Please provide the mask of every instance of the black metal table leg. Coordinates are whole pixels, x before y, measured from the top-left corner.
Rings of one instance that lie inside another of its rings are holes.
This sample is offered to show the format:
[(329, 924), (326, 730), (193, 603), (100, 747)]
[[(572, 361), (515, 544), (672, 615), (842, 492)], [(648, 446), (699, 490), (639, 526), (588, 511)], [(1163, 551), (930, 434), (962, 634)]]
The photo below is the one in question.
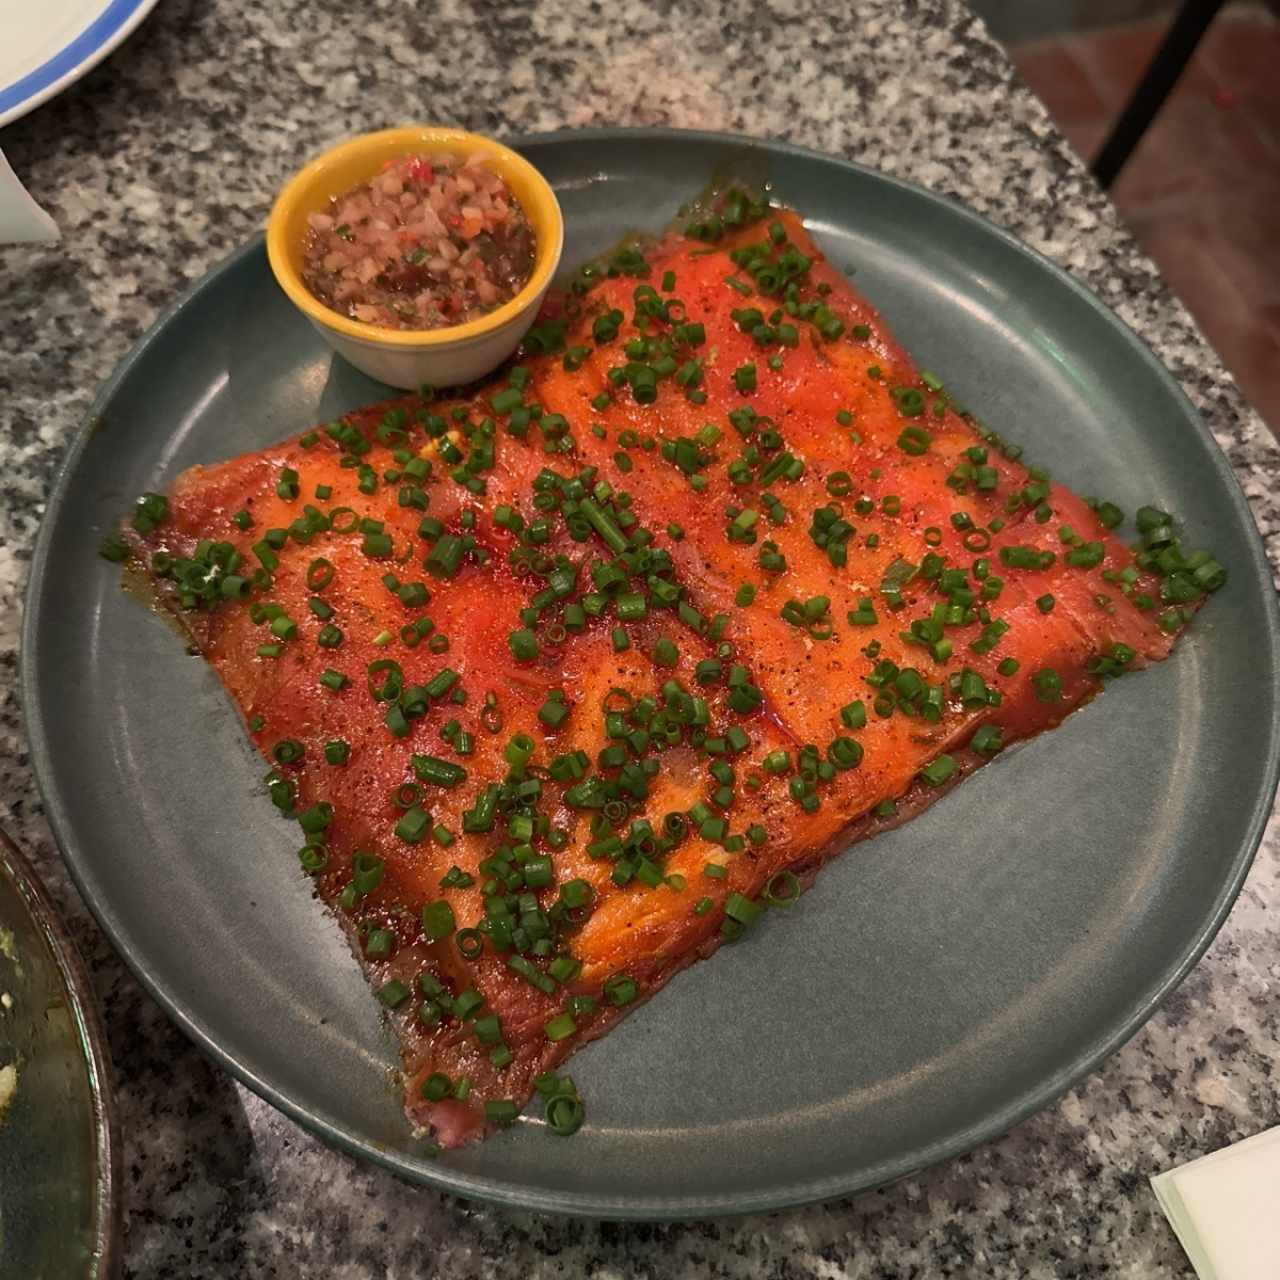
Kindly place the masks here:
[(1206, 30), (1226, 0), (1184, 0), (1156, 54), (1091, 164), (1091, 169), (1098, 182), (1106, 189), (1114, 181), (1189, 62)]

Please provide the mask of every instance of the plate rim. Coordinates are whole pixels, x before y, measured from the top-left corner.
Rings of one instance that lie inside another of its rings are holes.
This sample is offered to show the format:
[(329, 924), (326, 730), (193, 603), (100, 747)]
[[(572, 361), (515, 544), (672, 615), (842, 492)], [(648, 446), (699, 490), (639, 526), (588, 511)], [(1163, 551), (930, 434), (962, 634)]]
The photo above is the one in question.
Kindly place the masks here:
[[(132, 34), (156, 5), (159, 0), (109, 0), (101, 12), (79, 31), (61, 48), (42, 63), (7, 84), (0, 85), (0, 128), (16, 121), (60, 93), (92, 70)], [(7, 97), (22, 93), (7, 106), (3, 105)]]
[[(1036, 1087), (965, 1128), (874, 1167), (749, 1193), (637, 1199), (540, 1189), (461, 1172), (419, 1157), (400, 1156), (293, 1100), (216, 1042), (146, 968), (143, 959), (117, 941), (113, 910), (88, 892), (83, 869), (67, 849), (74, 844), (65, 816), (50, 801), (54, 765), (38, 697), (41, 593), (54, 527), (78, 463), (99, 418), (120, 385), (168, 325), (210, 285), (264, 247), (261, 232), (194, 281), (137, 340), (96, 395), (57, 472), (37, 537), (25, 590), (18, 684), (25, 712), (32, 767), (51, 827), (78, 891), (132, 974), (199, 1049), (289, 1118), (330, 1144), (413, 1182), (488, 1203), (573, 1217), (613, 1220), (686, 1221), (780, 1210), (871, 1191), (972, 1150), (1047, 1107), (1134, 1036), (1201, 958), (1224, 923), (1244, 883), (1265, 831), (1280, 774), (1280, 722), (1272, 722), (1261, 788), (1249, 816), (1246, 835), (1201, 927), (1186, 941), (1177, 960), (1108, 1033), (1087, 1044)], [(836, 166), (939, 207), (1031, 261), (1084, 303), (1182, 404), (1246, 533), (1252, 559), (1232, 573), (1272, 596), (1275, 580), (1255, 518), (1228, 458), (1176, 378), (1129, 325), (1068, 272), (995, 223), (955, 199), (843, 157), (791, 143), (724, 132), (647, 127), (555, 130), (505, 138), (515, 148), (577, 142), (682, 141), (758, 150)], [(1280, 674), (1280, 607), (1267, 608), (1264, 652), (1273, 673)]]
[(85, 1280), (112, 1280), (119, 1272), (122, 1259), (122, 1147), (113, 1090), (113, 1066), (104, 1024), (87, 966), (57, 906), (28, 858), (4, 829), (0, 827), (0, 875), (14, 887), (35, 926), (53, 956), (64, 987), (86, 1067), (93, 1113), (94, 1194), (92, 1228), (94, 1253), (86, 1262)]

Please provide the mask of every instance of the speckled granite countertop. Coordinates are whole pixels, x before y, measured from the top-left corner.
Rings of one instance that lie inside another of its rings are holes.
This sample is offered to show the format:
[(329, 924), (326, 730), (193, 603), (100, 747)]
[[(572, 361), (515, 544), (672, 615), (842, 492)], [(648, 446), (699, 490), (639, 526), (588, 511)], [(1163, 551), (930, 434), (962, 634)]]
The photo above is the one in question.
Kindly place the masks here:
[(1066, 266), (1133, 324), (1181, 380), (1233, 462), (1280, 565), (1280, 459), (1270, 438), (983, 27), (951, 0), (863, 0), (840, 8), (804, 0), (510, 3), (452, 0), (421, 8), (391, 0), (354, 6), (330, 0), (164, 0), (135, 37), (75, 89), (0, 134), (0, 144), (67, 237), (58, 250), (0, 249), (0, 817), (36, 858), (94, 967), (115, 1054), (123, 1136), (130, 1276), (539, 1277), (548, 1276), (1182, 1277), (1191, 1274), (1146, 1185), (1147, 1175), (1280, 1122), (1280, 831), (1274, 825), (1236, 909), (1208, 955), (1147, 1029), (1057, 1105), (971, 1155), (859, 1200), (742, 1221), (669, 1227), (605, 1226), (502, 1213), (408, 1186), (328, 1150), (199, 1056), (132, 981), (86, 914), (54, 851), (28, 767), (16, 690), (20, 598), (44, 498), (54, 471), (97, 386), (166, 302), (262, 224), (272, 193), (298, 162), (344, 134), (428, 116), (499, 134), (589, 124), (671, 124), (781, 137), (842, 154), (956, 196)]

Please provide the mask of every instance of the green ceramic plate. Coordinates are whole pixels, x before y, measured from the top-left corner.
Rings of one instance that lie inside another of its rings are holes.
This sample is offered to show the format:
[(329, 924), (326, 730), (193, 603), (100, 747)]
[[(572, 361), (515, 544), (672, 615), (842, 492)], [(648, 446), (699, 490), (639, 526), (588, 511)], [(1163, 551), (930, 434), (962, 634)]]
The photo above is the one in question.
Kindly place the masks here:
[(522, 148), (555, 185), (568, 222), (567, 259), (588, 257), (631, 229), (658, 228), (719, 169), (767, 177), (883, 312), (900, 338), (986, 420), (1076, 489), (1106, 494), (1128, 509), (1152, 500), (1184, 516), (1192, 543), (1210, 543), (1232, 574), (1168, 664), (1125, 679), (1062, 727), (1003, 757), (914, 821), (834, 862), (793, 912), (772, 916), (748, 941), (696, 966), (572, 1064), (590, 1119), (573, 1141), (557, 1140), (533, 1120), (482, 1145), (431, 1160), (406, 1130), (389, 1076), (395, 1051), (336, 926), (322, 916), (259, 782), (263, 771), (214, 675), (158, 620), (125, 595), (94, 552), (97, 540), (141, 490), (166, 487), (183, 468), (257, 448), (383, 394), (326, 350), (272, 282), (261, 243), (249, 244), (204, 279), (153, 328), (102, 392), (55, 488), (36, 553), (26, 615), (24, 691), (35, 762), (55, 829), (82, 891), (128, 963), (191, 1038), (274, 1104), (340, 1146), (436, 1187), (525, 1206), (605, 1217), (689, 1217), (771, 1208), (873, 1187), (977, 1144), (1045, 1105), (1133, 1033), (1200, 955), (1228, 912), (1260, 837), (1277, 773), (1277, 618), (1263, 549), (1227, 463), (1177, 387), (1142, 344), (1092, 296), (1006, 235), (952, 203), (853, 165), (788, 147), (710, 135), (635, 131), (530, 138)]
[(42, 1280), (112, 1280), (120, 1265), (120, 1152), (112, 1102), (108, 1050), (86, 968), (35, 873), (4, 832), (0, 830), (0, 991), (8, 998), (0, 1012), (0, 1065), (16, 1067), (17, 1086), (0, 1118), (0, 1270), (4, 1275)]

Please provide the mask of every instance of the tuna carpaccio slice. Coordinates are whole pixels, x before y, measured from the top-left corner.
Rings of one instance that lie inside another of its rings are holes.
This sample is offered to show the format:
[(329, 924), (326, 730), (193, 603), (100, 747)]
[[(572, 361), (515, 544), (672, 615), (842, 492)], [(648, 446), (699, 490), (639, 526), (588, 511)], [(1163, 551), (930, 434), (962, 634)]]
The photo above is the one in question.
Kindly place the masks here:
[[(1118, 672), (1162, 658), (1221, 569), (1204, 555), (1183, 556), (1159, 512), (1144, 511), (1148, 550), (1139, 559), (1111, 530), (1112, 512), (1051, 483), (964, 415), (893, 339), (879, 316), (821, 256), (793, 213), (775, 210), (709, 244), (674, 233), (647, 251), (624, 251), (535, 332), (520, 363), (460, 400), (409, 397), (364, 409), (258, 453), (187, 471), (126, 537), (225, 684), (274, 774), (272, 798), (300, 827), (303, 870), (342, 922), (402, 1042), (407, 1116), (453, 1146), (510, 1120), (543, 1077), (688, 963), (748, 928), (764, 905), (793, 896), (828, 855), (907, 815), (1010, 743), (1055, 725)], [(578, 1122), (572, 1094), (556, 1110), (561, 1129)]]

